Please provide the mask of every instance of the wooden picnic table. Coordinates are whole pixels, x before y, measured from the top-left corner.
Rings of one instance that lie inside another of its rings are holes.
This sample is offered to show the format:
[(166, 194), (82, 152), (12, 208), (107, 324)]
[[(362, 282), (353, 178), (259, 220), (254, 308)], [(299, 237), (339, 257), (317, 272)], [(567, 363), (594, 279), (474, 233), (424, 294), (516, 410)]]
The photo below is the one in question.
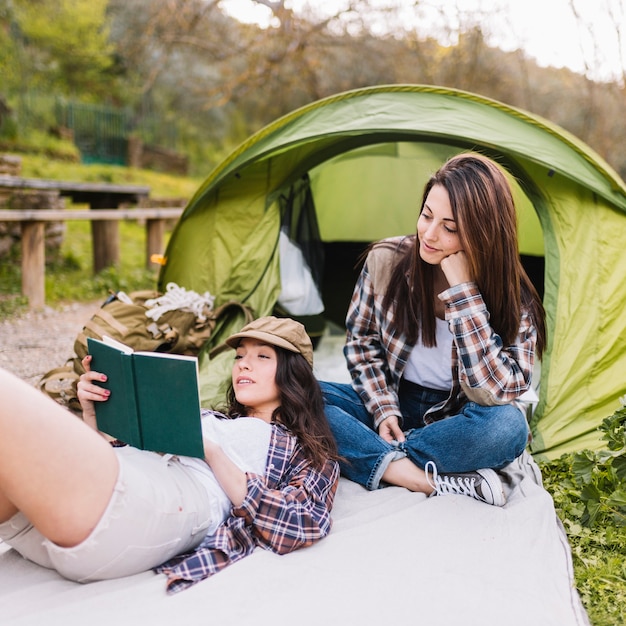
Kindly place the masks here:
[[(61, 196), (70, 197), (73, 203), (87, 203), (92, 210), (115, 209), (124, 204), (136, 204), (150, 195), (150, 188), (146, 186), (113, 184), (97, 182), (81, 182), (19, 177), (18, 176), (0, 175), (0, 189), (44, 191), (57, 191)], [(117, 220), (93, 220), (91, 224), (93, 247), (93, 261), (94, 271), (98, 272), (105, 268), (117, 263), (119, 259), (119, 230)]]
[(16, 189), (46, 191), (58, 191), (61, 195), (71, 197), (73, 202), (89, 204), (90, 210), (16, 209), (0, 210), (0, 222), (21, 222), (22, 268), (22, 293), (27, 297), (32, 308), (41, 308), (45, 303), (45, 245), (44, 228), (46, 221), (89, 220), (91, 224), (93, 247), (94, 273), (114, 264), (119, 260), (119, 219), (146, 220), (147, 235), (146, 242), (146, 263), (149, 267), (151, 256), (161, 252), (166, 220), (178, 219), (184, 210), (180, 207), (140, 208), (119, 208), (122, 203), (136, 203), (149, 196), (150, 187), (141, 186), (34, 179), (0, 175), (0, 189)]

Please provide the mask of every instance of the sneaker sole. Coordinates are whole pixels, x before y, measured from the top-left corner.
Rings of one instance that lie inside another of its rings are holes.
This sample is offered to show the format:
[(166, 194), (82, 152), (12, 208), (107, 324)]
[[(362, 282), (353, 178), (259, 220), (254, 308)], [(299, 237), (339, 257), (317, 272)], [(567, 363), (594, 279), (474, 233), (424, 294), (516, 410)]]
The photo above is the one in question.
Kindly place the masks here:
[(481, 487), (483, 494), (487, 485), (491, 494), (493, 501), (488, 503), (494, 506), (504, 506), (506, 500), (502, 486), (502, 482), (495, 471), (491, 469), (480, 469), (476, 472), (481, 475), (485, 482)]

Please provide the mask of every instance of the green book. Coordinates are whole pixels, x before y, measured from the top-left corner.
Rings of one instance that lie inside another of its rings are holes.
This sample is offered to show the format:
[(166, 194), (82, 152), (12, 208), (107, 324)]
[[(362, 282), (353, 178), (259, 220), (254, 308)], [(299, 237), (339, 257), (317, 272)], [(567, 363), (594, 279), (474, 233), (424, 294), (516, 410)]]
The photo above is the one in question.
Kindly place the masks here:
[(111, 391), (110, 397), (104, 402), (95, 402), (96, 418), (98, 429), (134, 447), (163, 453), (204, 458), (202, 435), (199, 390), (198, 361), (196, 357), (154, 352), (136, 352), (124, 344), (109, 337), (103, 337), (102, 341), (88, 337), (88, 349), (92, 357), (91, 369), (107, 375), (108, 380), (97, 384)]

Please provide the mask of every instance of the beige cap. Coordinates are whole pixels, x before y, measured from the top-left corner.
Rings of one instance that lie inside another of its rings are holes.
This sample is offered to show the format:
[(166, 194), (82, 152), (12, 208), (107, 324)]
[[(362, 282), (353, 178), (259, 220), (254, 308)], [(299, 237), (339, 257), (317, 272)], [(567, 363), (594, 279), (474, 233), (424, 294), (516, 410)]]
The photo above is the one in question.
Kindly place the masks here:
[(301, 354), (313, 368), (313, 349), (311, 341), (303, 325), (290, 318), (279, 318), (272, 316), (267, 316), (255, 320), (246, 325), (238, 332), (227, 338), (225, 343), (232, 348), (237, 348), (240, 339), (247, 338), (253, 338), (268, 344), (281, 347), (287, 350)]

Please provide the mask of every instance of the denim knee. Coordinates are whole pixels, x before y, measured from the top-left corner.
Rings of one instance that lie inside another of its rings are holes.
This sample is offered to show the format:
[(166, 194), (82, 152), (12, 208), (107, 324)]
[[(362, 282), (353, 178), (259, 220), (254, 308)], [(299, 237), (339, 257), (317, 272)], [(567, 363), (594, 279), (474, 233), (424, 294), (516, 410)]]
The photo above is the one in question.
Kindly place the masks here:
[(471, 402), (465, 405), (460, 413), (407, 433), (405, 447), (410, 459), (422, 469), (429, 460), (435, 462), (440, 472), (465, 472), (483, 468), (499, 469), (511, 462), (522, 453), (527, 444), (528, 426), (524, 414), (513, 405), (484, 406)]
[(358, 394), (350, 384), (320, 381), (320, 385), (324, 400), (327, 417), (330, 419), (329, 412), (333, 406), (357, 419), (368, 427), (373, 428), (373, 422), (363, 402)]
[(471, 419), (479, 412), (485, 427), (481, 429), (481, 445), (488, 455), (490, 450), (494, 461), (488, 465), (495, 469), (500, 469), (522, 454), (528, 443), (529, 428), (525, 415), (514, 404), (509, 404), (486, 407), (469, 402), (462, 413)]

